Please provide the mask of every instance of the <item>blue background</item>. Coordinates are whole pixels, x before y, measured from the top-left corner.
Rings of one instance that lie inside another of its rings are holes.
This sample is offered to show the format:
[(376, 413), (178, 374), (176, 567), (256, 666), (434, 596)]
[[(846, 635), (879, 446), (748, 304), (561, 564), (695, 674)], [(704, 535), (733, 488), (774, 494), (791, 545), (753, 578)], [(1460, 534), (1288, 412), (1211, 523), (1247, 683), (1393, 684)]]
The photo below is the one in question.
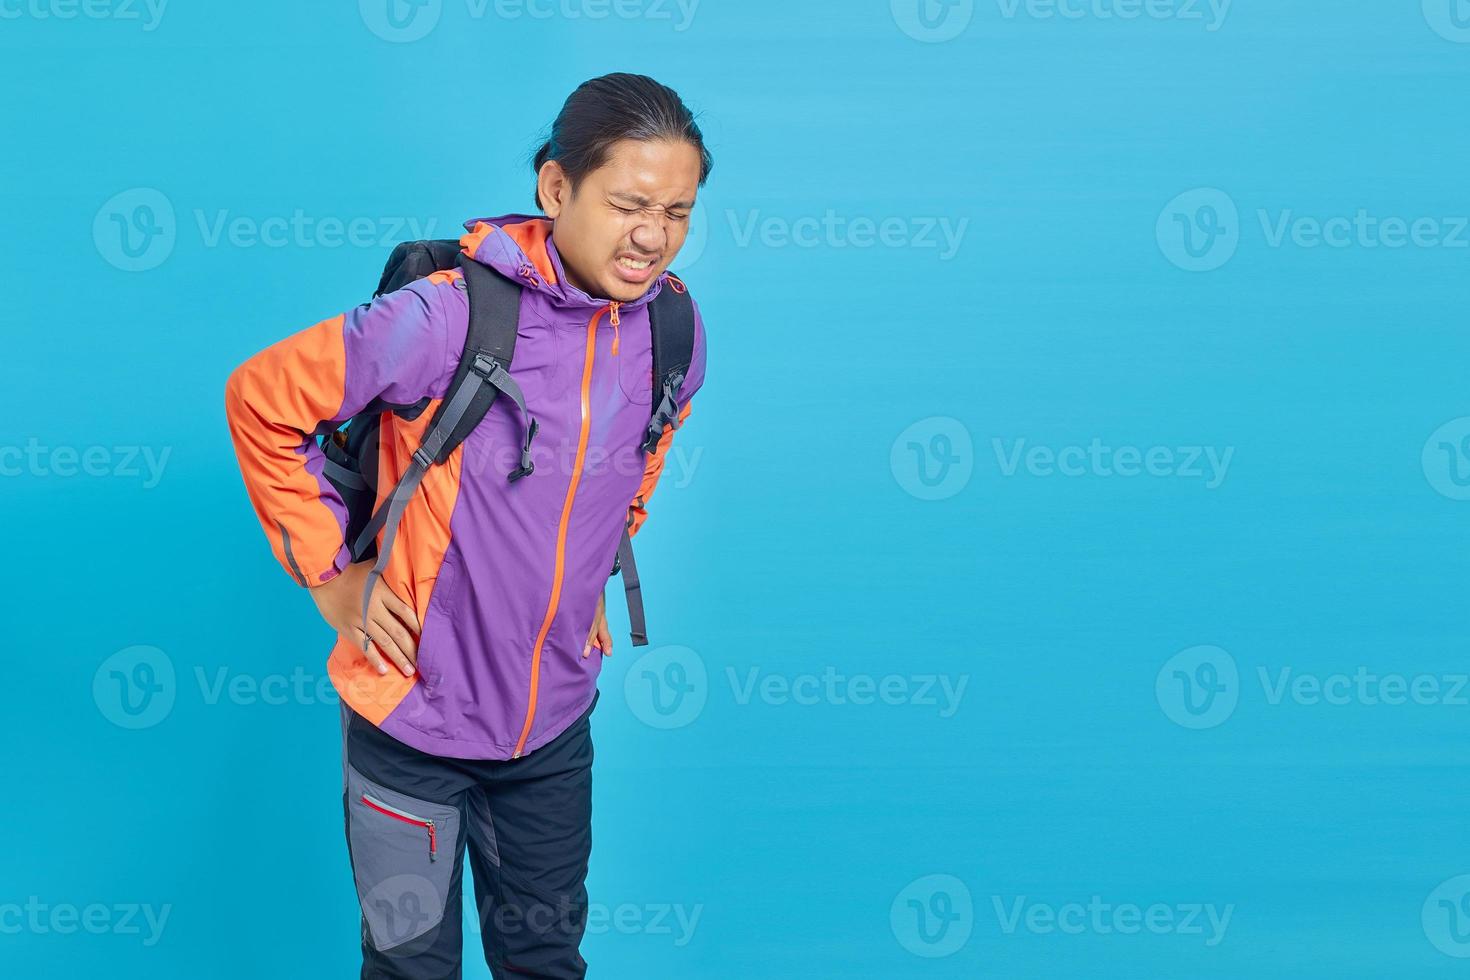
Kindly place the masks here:
[[(1470, 47), (1446, 0), (1396, 3), (1237, 0), (1225, 15), (1177, 0), (1129, 21), (1089, 2), (1078, 19), (993, 0), (949, 10), (952, 39), (932, 42), (900, 3), (700, 3), (687, 25), (673, 5), (620, 8), (659, 16), (513, 16), (446, 0), (424, 38), (398, 41), (372, 4), (170, 2), (151, 31), (146, 7), (63, 20), (64, 0), (25, 0), (0, 17), (0, 187), (4, 208), (0, 447), (8, 529), (5, 860), (0, 871), (0, 972), (7, 976), (355, 976), (358, 917), (342, 837), (336, 702), (315, 698), (331, 635), (270, 553), (244, 497), (222, 416), (222, 386), (230, 368), (269, 342), (366, 299), (404, 217), (451, 236), (465, 217), (531, 209), (530, 152), (575, 84), (614, 69), (652, 73), (697, 109), (716, 162), (683, 270), (709, 325), (709, 380), (677, 445), (698, 462), (657, 496), (639, 546), (657, 646), (641, 664), (617, 612), (599, 709), (592, 898), (607, 914), (583, 947), (597, 977), (1452, 977), (1470, 954), (1465, 746), (1467, 537), (1467, 289), (1470, 133), (1463, 123)], [(1124, 933), (1108, 917), (1072, 933), (1008, 919), (1012, 908), (1059, 910), (1100, 903), (1232, 909), (1224, 938), (1180, 928)], [(1272, 244), (1276, 221), (1357, 215), (1433, 220), (1459, 247)], [(1432, 703), (1387, 704), (1354, 688), (1338, 705), (1273, 692), (1283, 670), (1322, 681), (1359, 671), (1438, 683)], [(1174, 476), (1005, 463), (1016, 446), (1087, 447), (1093, 442), (1166, 451)], [(300, 211), (314, 220), (368, 218), (373, 240), (334, 247), (309, 235), (278, 246), (209, 236), (220, 216), (252, 226)], [(175, 216), (132, 272), (114, 221), (161, 197)], [(155, 717), (135, 728), (111, 676), (155, 666)], [(1218, 485), (1178, 472), (1186, 446), (1233, 452)], [(847, 680), (802, 704), (746, 682), (793, 683), (831, 669)], [(105, 904), (100, 935), (56, 927), (49, 909)], [(129, 930), (115, 905), (169, 908), (161, 936)], [(850, 680), (891, 676), (901, 703), (853, 703)], [(296, 671), (308, 692), (271, 705), (248, 691)], [(965, 684), (955, 711), (920, 695), (927, 676)], [(666, 673), (676, 659), (698, 690), (646, 695)], [(170, 454), (155, 481), (118, 446)], [(70, 474), (58, 447), (95, 454), (97, 475)], [(834, 230), (793, 241), (781, 233), (832, 212)], [(856, 219), (895, 219), (886, 243), (864, 238)], [(952, 255), (925, 226), (965, 227)], [(487, 976), (471, 932), (465, 975)], [(1191, 247), (1219, 268), (1189, 272)], [(672, 909), (700, 916), (685, 936)]]

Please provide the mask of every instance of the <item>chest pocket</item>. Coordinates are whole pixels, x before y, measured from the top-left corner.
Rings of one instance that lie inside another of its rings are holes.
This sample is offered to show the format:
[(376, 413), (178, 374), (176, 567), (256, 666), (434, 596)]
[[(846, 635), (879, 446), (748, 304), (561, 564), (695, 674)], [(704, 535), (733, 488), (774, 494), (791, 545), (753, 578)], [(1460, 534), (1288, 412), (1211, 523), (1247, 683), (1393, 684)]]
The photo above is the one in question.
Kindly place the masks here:
[[(652, 403), (652, 375), (653, 363), (650, 330), (646, 315), (636, 320), (631, 316), (623, 319), (621, 326), (623, 333), (620, 345), (620, 352), (616, 359), (619, 384), (625, 398), (632, 403), (651, 411)], [(640, 342), (631, 344), (629, 334), (635, 331), (639, 332)]]

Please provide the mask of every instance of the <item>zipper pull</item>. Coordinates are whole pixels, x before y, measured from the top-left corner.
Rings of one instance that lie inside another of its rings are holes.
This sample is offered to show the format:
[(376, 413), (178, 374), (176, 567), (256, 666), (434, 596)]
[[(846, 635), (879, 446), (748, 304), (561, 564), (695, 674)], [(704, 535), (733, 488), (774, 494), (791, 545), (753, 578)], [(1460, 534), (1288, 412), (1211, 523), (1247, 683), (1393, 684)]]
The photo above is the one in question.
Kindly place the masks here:
[(617, 302), (610, 303), (611, 323), (614, 329), (614, 336), (611, 348), (611, 356), (617, 356), (619, 352), (619, 346), (620, 334), (618, 329), (620, 322), (618, 310), (620, 304)]
[(431, 862), (437, 860), (437, 843), (435, 826), (432, 820), (424, 821), (427, 829), (429, 844), (429, 854)]

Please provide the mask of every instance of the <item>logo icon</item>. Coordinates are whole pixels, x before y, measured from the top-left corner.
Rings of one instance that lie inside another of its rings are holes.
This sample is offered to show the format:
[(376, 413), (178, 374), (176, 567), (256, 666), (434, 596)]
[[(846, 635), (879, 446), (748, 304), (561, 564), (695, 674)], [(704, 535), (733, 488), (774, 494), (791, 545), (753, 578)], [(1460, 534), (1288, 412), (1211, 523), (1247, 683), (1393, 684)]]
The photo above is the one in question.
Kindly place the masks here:
[(1470, 874), (1453, 877), (1441, 883), (1427, 896), (1421, 911), (1421, 923), (1426, 936), (1434, 947), (1446, 955), (1457, 958), (1470, 958)]
[(971, 478), (974, 464), (973, 442), (969, 431), (961, 421), (950, 417), (933, 416), (914, 423), (902, 431), (892, 444), (890, 451), (890, 467), (896, 481), (909, 494), (923, 500), (938, 500), (951, 497), (963, 490)]
[(1470, 43), (1470, 0), (1422, 0), (1422, 9), (1426, 21), (1435, 32), (1447, 40), (1458, 43)]
[(426, 36), (437, 26), (442, 10), (442, 0), (358, 0), (361, 18), (370, 31), (381, 39), (394, 43), (407, 43), (419, 40)]
[(675, 257), (675, 262), (678, 266), (677, 273), (688, 269), (696, 263), (704, 252), (708, 241), (709, 226), (708, 213), (703, 203), (697, 200), (689, 216), (689, 228), (684, 243)]
[(1232, 655), (1217, 646), (1201, 645), (1180, 651), (1165, 663), (1156, 676), (1156, 698), (1165, 715), (1180, 726), (1192, 729), (1209, 729), (1224, 723), (1233, 713), (1238, 703), (1240, 691), (1238, 670)]
[(114, 267), (130, 272), (148, 271), (162, 264), (172, 252), (176, 238), (176, 221), (173, 206), (166, 196), (153, 188), (132, 188), (116, 195), (103, 204), (95, 216), (93, 229), (94, 243), (100, 255)]
[(362, 906), (367, 920), (372, 928), (379, 949), (387, 950), (426, 933), (442, 919), (445, 909), (444, 897), (428, 879), (416, 874), (399, 874), (384, 879), (362, 896)]
[(891, 11), (896, 24), (904, 33), (921, 42), (934, 43), (950, 40), (958, 36), (968, 27), (974, 12), (974, 0), (891, 0)]
[(1447, 422), (1432, 433), (1424, 445), (1421, 456), (1423, 471), (1431, 487), (1445, 497), (1456, 500), (1470, 500), (1470, 417), (1462, 417)]
[(974, 922), (973, 902), (969, 890), (961, 880), (951, 875), (935, 874), (920, 878), (907, 885), (895, 898), (890, 909), (890, 926), (897, 940), (906, 950), (920, 957), (937, 958), (951, 955), (963, 947), (970, 937)]
[(1177, 195), (1160, 213), (1156, 226), (1156, 238), (1162, 254), (1177, 267), (1192, 272), (1207, 272), (1220, 268), (1233, 257), (1239, 245), (1240, 231), (1238, 210), (1232, 198), (1223, 191), (1212, 188), (1200, 188)]
[(702, 712), (708, 697), (708, 680), (704, 662), (697, 652), (687, 647), (667, 646), (646, 653), (631, 665), (624, 681), (625, 698), (634, 715), (649, 726), (660, 729), (677, 729), (692, 723)]
[(152, 727), (166, 718), (174, 705), (177, 690), (174, 667), (169, 657), (157, 647), (138, 645), (119, 650), (102, 662), (93, 677), (93, 696), (101, 714), (109, 721), (122, 728), (135, 730)]

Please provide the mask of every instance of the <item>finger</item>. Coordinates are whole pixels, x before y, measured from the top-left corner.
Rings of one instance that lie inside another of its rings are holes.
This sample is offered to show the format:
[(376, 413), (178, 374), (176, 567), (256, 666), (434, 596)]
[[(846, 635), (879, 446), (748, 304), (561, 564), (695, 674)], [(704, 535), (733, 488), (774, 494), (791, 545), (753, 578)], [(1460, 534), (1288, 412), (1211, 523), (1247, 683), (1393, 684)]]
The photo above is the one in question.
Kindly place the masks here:
[(372, 622), (376, 625), (378, 633), (385, 633), (387, 637), (411, 663), (416, 663), (417, 639), (400, 620), (381, 605), (372, 610)]
[(388, 587), (384, 586), (380, 590), (381, 598), (385, 607), (409, 629), (417, 635), (422, 632), (421, 627), (414, 608), (402, 599)]
[(587, 658), (596, 642), (599, 626), (604, 617), (599, 613), (595, 618), (593, 623), (589, 630), (582, 654), (583, 658)]
[(401, 646), (398, 634), (406, 631), (394, 618), (379, 611), (369, 626), (373, 641), (384, 654), (404, 676), (413, 676), (413, 666)]
[(365, 642), (359, 640), (359, 644), (365, 658), (379, 675), (385, 675), (388, 671), (388, 667), (376, 646), (372, 641), (372, 637), (360, 628), (355, 628), (360, 637), (365, 638)]
[(604, 656), (611, 656), (613, 648), (612, 637), (605, 616), (599, 619), (599, 646)]

